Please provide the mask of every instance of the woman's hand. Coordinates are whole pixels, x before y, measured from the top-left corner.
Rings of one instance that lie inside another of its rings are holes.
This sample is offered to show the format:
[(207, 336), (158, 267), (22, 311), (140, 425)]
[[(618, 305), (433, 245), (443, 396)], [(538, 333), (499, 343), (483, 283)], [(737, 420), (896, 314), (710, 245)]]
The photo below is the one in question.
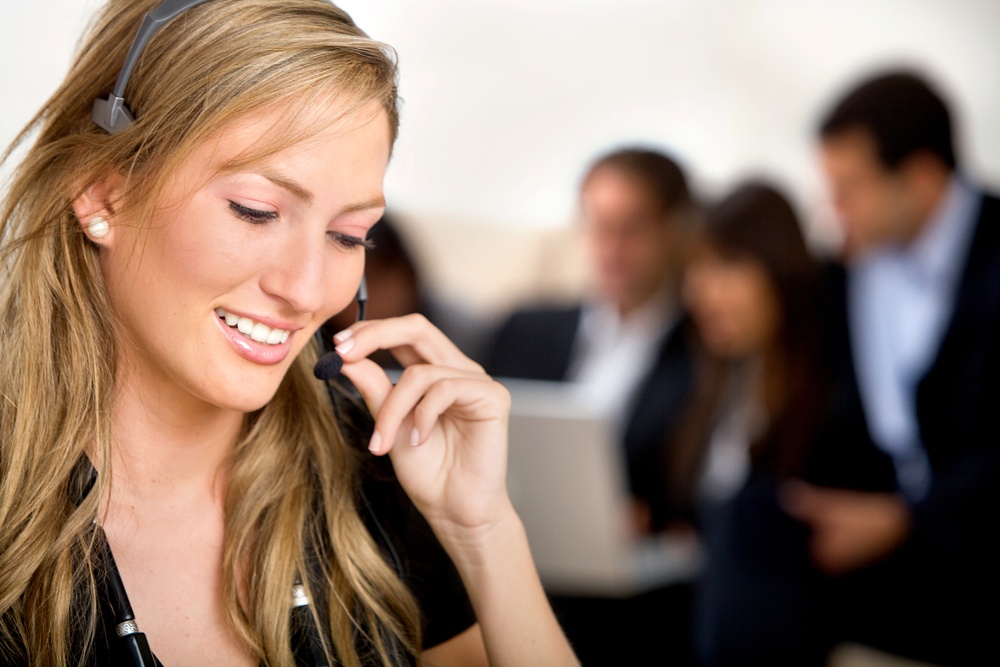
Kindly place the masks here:
[[(399, 482), (431, 526), (458, 569), (475, 610), (479, 628), (467, 641), (484, 647), (494, 667), (579, 665), (548, 603), (532, 559), (524, 528), (512, 505), (506, 490), (507, 427), (510, 405), (510, 394), (420, 315), (357, 323), (333, 337), (344, 364), (342, 370), (363, 396), (376, 420), (370, 449), (377, 454), (390, 454)], [(367, 356), (378, 349), (390, 350), (405, 369), (396, 384)], [(467, 642), (453, 642), (433, 658), (468, 663)]]
[[(390, 454), (400, 484), (443, 539), (453, 530), (487, 529), (512, 511), (506, 489), (507, 425), (511, 400), (506, 389), (487, 375), (480, 366), (465, 356), (445, 335), (418, 314), (403, 317), (360, 322), (335, 336), (336, 349), (344, 360), (343, 373), (355, 384), (375, 418), (375, 430), (369, 447), (374, 454)], [(365, 358), (377, 349), (389, 350), (405, 369), (394, 386), (382, 367)]]

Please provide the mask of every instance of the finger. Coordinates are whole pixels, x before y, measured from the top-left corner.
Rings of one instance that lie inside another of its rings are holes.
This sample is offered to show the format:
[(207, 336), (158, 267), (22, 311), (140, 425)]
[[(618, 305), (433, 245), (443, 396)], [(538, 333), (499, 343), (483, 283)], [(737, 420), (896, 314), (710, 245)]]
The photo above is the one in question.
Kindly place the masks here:
[(351, 355), (367, 355), (378, 349), (389, 350), (404, 367), (420, 363), (426, 363), (456, 367), (482, 369), (464, 355), (444, 334), (421, 315), (414, 314), (401, 317), (361, 322), (334, 336), (338, 351), (345, 350)]
[[(392, 383), (381, 367), (376, 363), (366, 358), (344, 364), (341, 372), (350, 380), (361, 395), (372, 415), (377, 417), (380, 413), (383, 405), (393, 389)], [(382, 454), (386, 450), (382, 446), (381, 435), (375, 431), (369, 444), (369, 450), (376, 454)]]
[(789, 515), (804, 521), (812, 520), (821, 509), (822, 503), (822, 494), (817, 488), (801, 480), (790, 480), (782, 485), (778, 491), (778, 503)]
[(482, 367), (467, 357), (438, 329), (419, 313), (400, 317), (359, 322), (333, 336), (337, 351), (348, 361), (366, 356), (379, 349), (390, 350), (404, 367), (420, 363), (448, 366), (483, 373)]
[(419, 445), (426, 441), (440, 417), (449, 410), (457, 410), (457, 415), (468, 421), (486, 421), (503, 416), (505, 388), (486, 376), (474, 377), (443, 377), (435, 381), (429, 388), (412, 411), (412, 431), (410, 445)]
[(424, 364), (418, 364), (407, 368), (383, 402), (376, 418), (375, 428), (381, 439), (382, 451), (388, 451), (403, 439), (410, 444), (417, 444), (420, 439), (420, 432), (413, 428), (412, 413), (435, 383), (450, 377), (479, 377), (462, 370)]

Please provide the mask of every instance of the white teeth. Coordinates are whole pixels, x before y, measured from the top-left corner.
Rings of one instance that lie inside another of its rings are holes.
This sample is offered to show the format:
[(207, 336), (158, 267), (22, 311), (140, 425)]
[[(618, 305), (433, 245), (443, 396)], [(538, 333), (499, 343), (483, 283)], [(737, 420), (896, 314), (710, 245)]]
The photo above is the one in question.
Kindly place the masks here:
[(215, 312), (217, 316), (225, 321), (228, 326), (237, 328), (242, 333), (255, 341), (271, 345), (280, 344), (286, 342), (290, 335), (290, 331), (276, 328), (273, 329), (263, 324), (246, 317), (242, 317), (229, 313), (221, 308), (216, 308)]
[(271, 329), (265, 325), (258, 323), (254, 324), (250, 333), (250, 337), (254, 340), (260, 342), (265, 342), (268, 338), (271, 332)]

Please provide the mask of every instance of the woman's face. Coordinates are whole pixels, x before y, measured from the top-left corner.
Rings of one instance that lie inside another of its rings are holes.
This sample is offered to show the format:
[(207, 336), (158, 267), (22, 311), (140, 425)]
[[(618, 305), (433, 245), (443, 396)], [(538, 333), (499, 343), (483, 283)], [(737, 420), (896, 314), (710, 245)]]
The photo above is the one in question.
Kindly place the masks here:
[(383, 178), (390, 152), (390, 133), (386, 113), (369, 108), (340, 120), (329, 110), (330, 121), (321, 133), (251, 165), (223, 168), (274, 130), (283, 110), (250, 117), (195, 150), (169, 178), (150, 220), (129, 219), (127, 215), (111, 215), (112, 232), (103, 241), (102, 266), (115, 310), (125, 334), (123, 369), (125, 385), (145, 391), (144, 398), (161, 401), (178, 400), (243, 412), (259, 409), (272, 397), (293, 360), (322, 322), (348, 305), (357, 290), (364, 266), (363, 238), (384, 211)]
[(684, 296), (697, 327), (710, 353), (725, 357), (748, 356), (764, 352), (774, 340), (780, 317), (780, 307), (770, 279), (762, 264), (748, 257), (726, 256), (709, 246), (703, 244), (694, 254), (686, 272), (684, 284)]

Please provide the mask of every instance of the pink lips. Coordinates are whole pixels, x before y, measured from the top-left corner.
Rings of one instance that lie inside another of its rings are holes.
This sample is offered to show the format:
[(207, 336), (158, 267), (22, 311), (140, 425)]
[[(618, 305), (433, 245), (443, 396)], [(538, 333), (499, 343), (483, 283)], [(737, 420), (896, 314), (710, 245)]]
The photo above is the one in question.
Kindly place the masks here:
[(271, 345), (255, 341), (244, 335), (235, 328), (231, 328), (220, 317), (214, 317), (220, 330), (240, 355), (252, 362), (264, 365), (272, 365), (282, 362), (287, 356), (291, 350), (291, 341), (294, 334), (285, 342)]

